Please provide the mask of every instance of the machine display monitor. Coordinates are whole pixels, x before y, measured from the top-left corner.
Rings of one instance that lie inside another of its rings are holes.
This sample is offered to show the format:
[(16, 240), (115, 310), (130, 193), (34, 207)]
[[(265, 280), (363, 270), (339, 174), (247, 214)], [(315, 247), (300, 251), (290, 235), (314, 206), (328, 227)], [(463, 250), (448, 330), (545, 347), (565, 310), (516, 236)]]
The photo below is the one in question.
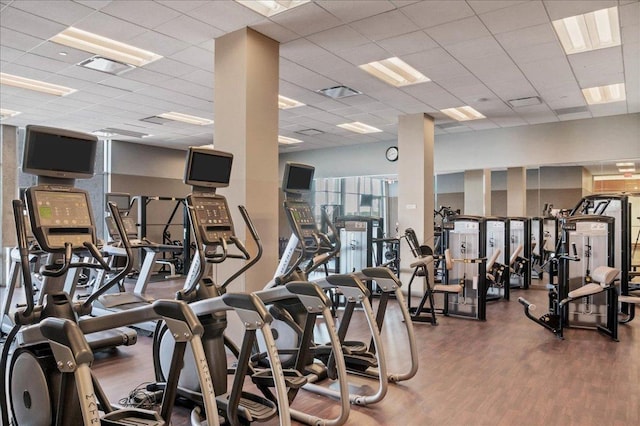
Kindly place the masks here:
[(108, 211), (108, 203), (111, 202), (115, 203), (119, 211), (129, 211), (131, 203), (131, 198), (130, 194), (126, 193), (108, 193), (105, 195), (107, 208)]
[(288, 162), (285, 166), (283, 178), (283, 188), (284, 192), (301, 194), (309, 192), (311, 190), (315, 168), (313, 166), (305, 164)]
[(88, 201), (85, 193), (79, 192), (40, 191), (36, 191), (35, 194), (36, 211), (31, 214), (37, 215), (40, 226), (72, 228), (81, 227), (93, 227)]
[(98, 137), (83, 133), (40, 126), (27, 126), (26, 130), (23, 163), (22, 168), (23, 172), (36, 175), (70, 179), (91, 178), (94, 174), (94, 164)]
[(191, 147), (188, 152), (184, 182), (189, 185), (214, 188), (227, 187), (229, 183), (233, 159), (233, 154), (206, 148), (197, 148)]

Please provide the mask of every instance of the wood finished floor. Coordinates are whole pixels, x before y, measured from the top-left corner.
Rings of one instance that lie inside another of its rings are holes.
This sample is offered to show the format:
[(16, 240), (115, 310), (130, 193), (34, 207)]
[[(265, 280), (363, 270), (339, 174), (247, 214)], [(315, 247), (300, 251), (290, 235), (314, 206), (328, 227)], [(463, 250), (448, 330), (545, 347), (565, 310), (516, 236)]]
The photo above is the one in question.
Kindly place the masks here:
[[(511, 301), (491, 302), (487, 309), (487, 322), (438, 316), (439, 325), (414, 324), (419, 345), (420, 365), (417, 376), (409, 381), (390, 386), (387, 396), (381, 403), (368, 407), (352, 407), (348, 425), (378, 424), (383, 425), (563, 425), (640, 425), (640, 319), (620, 327), (618, 343), (592, 330), (567, 329), (564, 342), (556, 339), (552, 334), (525, 318), (517, 297), (523, 295), (543, 309), (547, 302), (546, 290), (514, 290)], [(99, 355), (94, 368), (110, 398), (115, 401), (125, 396), (139, 383), (153, 379), (150, 338), (141, 336), (137, 345), (118, 349), (115, 353)], [(402, 324), (398, 310), (393, 305), (383, 331), (390, 371), (406, 367), (408, 359)], [(337, 411), (337, 403), (302, 390), (292, 407), (332, 417)], [(170, 296), (177, 283), (166, 282), (149, 285), (156, 297)], [(173, 420), (173, 426), (188, 425), (188, 410), (177, 408)], [(275, 420), (266, 424), (278, 424)]]

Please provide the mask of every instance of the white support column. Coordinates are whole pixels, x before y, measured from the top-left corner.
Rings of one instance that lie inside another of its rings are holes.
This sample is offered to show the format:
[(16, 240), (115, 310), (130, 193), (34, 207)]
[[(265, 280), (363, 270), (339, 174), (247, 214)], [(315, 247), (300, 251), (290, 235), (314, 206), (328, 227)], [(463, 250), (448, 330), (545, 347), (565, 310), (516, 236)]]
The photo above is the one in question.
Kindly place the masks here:
[(490, 216), (491, 212), (491, 170), (487, 169), (481, 169), (479, 170), (468, 170), (464, 172), (464, 215)]
[(522, 167), (507, 168), (507, 216), (512, 217), (522, 217), (526, 216), (526, 168)]
[(12, 200), (18, 197), (18, 143), (17, 128), (13, 126), (3, 125), (0, 128), (0, 188), (1, 192), (0, 205), (0, 215), (1, 219), (0, 234), (1, 259), (0, 266), (0, 286), (4, 286), (8, 281), (9, 266), (10, 266), (9, 250), (16, 245), (17, 240), (12, 205)]

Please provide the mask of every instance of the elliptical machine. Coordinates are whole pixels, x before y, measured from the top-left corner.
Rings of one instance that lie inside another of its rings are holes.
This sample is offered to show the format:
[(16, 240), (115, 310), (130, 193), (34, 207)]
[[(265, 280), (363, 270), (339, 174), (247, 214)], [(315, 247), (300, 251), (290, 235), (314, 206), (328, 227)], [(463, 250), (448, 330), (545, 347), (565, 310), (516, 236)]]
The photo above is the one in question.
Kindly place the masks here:
[[(73, 187), (74, 179), (92, 176), (97, 138), (90, 135), (36, 126), (27, 126), (23, 171), (38, 175), (38, 185), (27, 190), (25, 195), (33, 233), (40, 246), (51, 255), (40, 272), (51, 281), (43, 284), (43, 302), (35, 303), (29, 267), (24, 207), (22, 200), (14, 200), (13, 204), (20, 254), (26, 306), (15, 313), (15, 326), (9, 333), (0, 357), (0, 423), (4, 425), (101, 425), (111, 426), (137, 424), (160, 426), (167, 425), (171, 416), (177, 379), (175, 372), (170, 376), (160, 413), (137, 409), (114, 409), (90, 369), (93, 354), (85, 335), (145, 320), (163, 318), (171, 324), (172, 332), (181, 337), (175, 347), (174, 365), (178, 364), (188, 344), (196, 359), (202, 359), (204, 352), (201, 341), (202, 327), (185, 302), (173, 301), (159, 301), (150, 306), (121, 315), (98, 318), (85, 317), (91, 309), (80, 302), (74, 303), (67, 292), (54, 290), (73, 268), (109, 268), (96, 247), (95, 228), (87, 192)], [(198, 365), (197, 376), (205, 391), (204, 406), (208, 413), (217, 413), (210, 376), (205, 365)], [(88, 251), (97, 263), (73, 262), (73, 255)], [(121, 280), (129, 271), (124, 270), (113, 279)], [(61, 152), (75, 152), (73, 157), (60, 155)], [(217, 416), (213, 416), (212, 425), (218, 425)], [(122, 221), (116, 224), (123, 230)]]
[[(319, 289), (309, 283), (297, 283), (274, 291), (249, 294), (225, 294), (226, 286), (257, 262), (262, 252), (261, 242), (245, 208), (240, 206), (241, 215), (258, 249), (257, 255), (252, 257), (236, 234), (226, 198), (216, 192), (217, 188), (228, 186), (233, 158), (231, 154), (204, 148), (191, 148), (188, 152), (184, 183), (192, 185), (193, 189), (187, 200), (191, 229), (195, 237), (196, 249), (184, 287), (177, 293), (177, 298), (188, 302), (203, 324), (205, 330), (203, 338), (207, 363), (211, 372), (220, 413), (232, 425), (268, 420), (278, 414), (281, 425), (289, 425), (291, 417), (309, 424), (343, 424), (348, 416), (348, 404), (335, 419), (324, 419), (289, 408), (289, 403), (306, 380), (295, 371), (282, 369), (270, 326), (272, 318), (267, 312), (262, 300), (305, 300), (305, 304), (316, 314), (322, 314), (333, 327), (328, 307), (329, 302)], [(247, 319), (245, 313), (237, 311), (246, 329), (240, 349), (224, 335), (227, 325), (227, 318), (224, 311), (212, 316), (203, 308), (218, 299), (242, 299), (253, 304), (244, 303), (243, 308), (260, 312), (262, 319), (258, 322)], [(171, 355), (171, 345), (173, 338), (163, 323), (159, 323), (154, 336), (154, 367), (157, 381), (162, 382), (170, 371), (168, 360)], [(187, 358), (179, 380), (178, 395), (199, 405), (201, 397), (199, 384), (193, 380), (194, 367)], [(228, 259), (248, 261), (221, 285), (215, 284), (211, 277), (211, 267)], [(266, 343), (268, 364), (263, 369), (250, 364), (257, 329), (261, 329), (262, 341)], [(225, 348), (229, 349), (237, 358), (231, 390), (227, 391), (227, 359)], [(242, 391), (244, 379), (248, 374), (264, 396)], [(192, 419), (203, 420), (197, 406), (192, 412)], [(346, 392), (346, 380), (340, 387)], [(236, 246), (236, 254), (230, 250), (231, 246)], [(337, 336), (334, 344), (340, 350)], [(275, 387), (275, 396), (271, 391)]]

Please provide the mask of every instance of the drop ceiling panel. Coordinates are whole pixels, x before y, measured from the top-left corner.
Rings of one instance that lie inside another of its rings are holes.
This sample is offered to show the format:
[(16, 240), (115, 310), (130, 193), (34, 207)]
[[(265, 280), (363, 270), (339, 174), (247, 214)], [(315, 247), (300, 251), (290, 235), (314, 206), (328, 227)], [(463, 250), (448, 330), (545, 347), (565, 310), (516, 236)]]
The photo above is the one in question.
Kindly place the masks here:
[(144, 68), (137, 68), (130, 71), (123, 75), (123, 79), (124, 78), (144, 83), (151, 85), (156, 85), (168, 80), (172, 77), (164, 74), (148, 70)]
[[(84, 89), (83, 92), (92, 94), (101, 98), (103, 102), (107, 100), (112, 98), (116, 98), (127, 95), (132, 92), (128, 90), (123, 89), (100, 84), (96, 84), (98, 85), (93, 85)], [(73, 96), (74, 94), (68, 95)]]
[[(24, 51), (28, 51), (36, 47), (44, 42), (44, 39), (35, 37), (7, 28), (0, 24), (0, 45), (5, 46)], [(2, 60), (5, 60), (3, 56)]]
[(410, 33), (384, 39), (377, 42), (377, 44), (389, 52), (393, 56), (402, 56), (439, 47), (437, 43), (432, 39), (423, 31), (416, 31)]
[(207, 87), (212, 88), (214, 87), (214, 75), (212, 71), (208, 71), (199, 69), (197, 69), (190, 73), (181, 76), (181, 78), (187, 81)]
[[(46, 80), (50, 82), (55, 83), (52, 79), (52, 74), (50, 74), (45, 71), (33, 68), (27, 67), (14, 63), (4, 63), (4, 61), (1, 65), (2, 72), (28, 78), (45, 81)], [(4, 89), (9, 86), (0, 86)], [(25, 89), (19, 89), (22, 90), (27, 90)]]
[(268, 20), (264, 20), (253, 24), (250, 27), (255, 30), (266, 36), (275, 40), (281, 43), (285, 43), (299, 38), (299, 35), (283, 26), (276, 23)]
[(639, 25), (640, 21), (640, 2), (636, 2), (619, 7), (619, 14), (620, 24), (623, 28), (629, 26), (635, 26)]
[[(577, 79), (582, 87), (589, 87), (584, 85), (584, 81), (592, 81), (603, 75), (612, 74), (623, 74), (622, 52), (620, 47), (611, 47), (613, 48), (601, 49), (567, 56)], [(622, 82), (620, 81), (612, 81), (606, 84)]]
[(187, 12), (194, 9), (204, 5), (209, 1), (207, 0), (159, 0), (158, 2), (170, 8), (183, 12)]
[(307, 87), (312, 90), (317, 90), (337, 85), (336, 81), (331, 80), (305, 68), (287, 60), (281, 58), (280, 63), (280, 78), (291, 83), (296, 84), (300, 86)]
[(325, 53), (314, 57), (310, 57), (299, 60), (298, 64), (325, 76), (332, 78), (339, 76), (341, 69), (353, 67), (350, 63), (331, 53)]
[(214, 70), (214, 55), (210, 52), (197, 46), (191, 46), (170, 56), (170, 58), (205, 70)]
[[(565, 57), (557, 59), (540, 60), (536, 62), (530, 62), (519, 64), (522, 71), (534, 87), (541, 89), (547, 88), (557, 84), (556, 81), (571, 81), (573, 78), (573, 72)], [(549, 77), (553, 75), (553, 79)]]
[(22, 55), (13, 62), (15, 64), (35, 69), (56, 73), (70, 66), (68, 63), (29, 53), (25, 53), (27, 54)]
[[(69, 64), (76, 64), (93, 56), (93, 54), (51, 42), (47, 41), (42, 43), (38, 46), (30, 50), (29, 53), (44, 57)], [(64, 52), (64, 56), (60, 54)]]
[(317, 55), (326, 53), (326, 50), (311, 42), (303, 38), (302, 38), (286, 43), (280, 46), (280, 54), (281, 58), (285, 58), (291, 61), (295, 61)]
[(10, 6), (2, 10), (0, 17), (0, 27), (12, 29), (42, 39), (48, 39), (66, 28), (66, 26), (37, 16), (23, 11)]
[(369, 42), (367, 38), (363, 36), (355, 30), (345, 24), (344, 25), (310, 35), (306, 39), (324, 48), (333, 51), (351, 48), (365, 44)]
[(614, 115), (625, 114), (627, 113), (627, 107), (626, 102), (614, 102), (612, 103), (595, 105), (591, 105), (590, 108), (593, 117), (597, 117)]
[(96, 12), (79, 21), (74, 24), (74, 27), (126, 43), (135, 37), (144, 33), (148, 30), (145, 28), (101, 12)]
[(485, 85), (493, 92), (503, 100), (516, 99), (533, 96), (537, 93), (533, 86), (523, 77), (522, 77), (511, 80), (496, 80), (489, 82), (485, 82)]
[(467, 2), (471, 7), (477, 14), (481, 14), (503, 8), (513, 6), (520, 3), (523, 3), (529, 0), (523, 0), (519, 1), (515, 0), (468, 0)]
[(210, 39), (218, 37), (224, 34), (223, 31), (196, 19), (188, 16), (183, 15), (154, 27), (154, 32), (160, 33), (187, 44), (198, 44)]
[(53, 1), (51, 0), (43, 1), (23, 0), (11, 1), (11, 6), (32, 14), (38, 16), (69, 26), (73, 25), (77, 21), (95, 11), (93, 9), (74, 2), (66, 1)]
[(426, 83), (411, 86), (407, 86), (403, 89), (406, 93), (438, 110), (453, 107), (462, 106), (462, 102), (457, 98), (436, 84), (434, 83)]
[(484, 22), (488, 29), (494, 34), (498, 34), (545, 23), (549, 23), (546, 11), (541, 1), (537, 0), (518, 4), (486, 13), (480, 15), (480, 19)]
[(210, 23), (217, 22), (214, 26), (228, 32), (257, 23), (265, 19), (263, 16), (244, 6), (234, 1), (209, 1), (201, 6), (186, 12), (187, 15), (206, 23)]
[(6, 46), (0, 45), (0, 58), (2, 58), (2, 61), (8, 63), (15, 61), (17, 58), (26, 53), (22, 50), (16, 49)]
[(554, 42), (559, 43), (552, 25), (549, 22), (542, 24), (507, 32), (496, 35), (496, 38), (505, 50), (510, 52), (525, 51), (531, 46), (540, 45)]
[(178, 92), (180, 94), (188, 95), (197, 98), (205, 100), (209, 100), (213, 99), (213, 90), (210, 88), (176, 78), (165, 82), (166, 86), (172, 91)]
[(101, 12), (133, 23), (151, 29), (163, 23), (176, 18), (181, 14), (179, 12), (155, 2), (148, 1), (136, 2), (134, 7), (128, 2), (114, 1), (101, 9)]
[(582, 14), (593, 11), (606, 8), (614, 7), (618, 5), (617, 0), (594, 0), (578, 2), (579, 1), (569, 1), (565, 0), (561, 1), (553, 1), (545, 0), (544, 4), (551, 20), (555, 20), (576, 15)]
[[(425, 32), (434, 40), (441, 45), (445, 47), (467, 41), (490, 36), (492, 36), (477, 16), (473, 16), (453, 22), (426, 29)], [(459, 31), (462, 26), (466, 31)]]
[(393, 56), (375, 43), (368, 43), (366, 44), (348, 49), (336, 51), (336, 54), (353, 65), (360, 65), (388, 58)]
[(474, 15), (473, 11), (466, 2), (456, 1), (457, 2), (445, 1), (423, 1), (402, 8), (401, 11), (421, 28), (428, 28), (449, 22), (454, 21)]
[(164, 56), (169, 56), (188, 47), (189, 44), (158, 32), (150, 30), (142, 34), (131, 39), (129, 43), (135, 46), (155, 53)]
[(305, 36), (329, 29), (341, 25), (341, 21), (330, 13), (316, 4), (312, 3), (307, 3), (287, 11), (271, 17), (271, 20), (300, 35)]
[[(163, 58), (158, 60), (144, 66), (144, 69), (157, 72), (171, 76), (175, 77), (179, 77), (186, 74), (193, 73), (199, 69), (183, 62), (178, 61), (167, 58)], [(207, 56), (211, 56), (212, 55), (208, 52), (203, 53)]]
[(479, 39), (460, 43), (455, 45), (446, 47), (446, 51), (462, 62), (463, 59), (477, 59), (491, 56), (504, 54), (504, 50), (502, 48), (496, 41), (494, 37), (484, 37)]
[(375, 41), (413, 32), (420, 28), (415, 24), (404, 14), (397, 10), (387, 12), (358, 21), (352, 23), (351, 25), (354, 29), (368, 38)]
[(525, 48), (512, 50), (508, 51), (511, 58), (518, 64), (534, 63), (546, 60), (565, 60), (565, 55), (558, 41), (554, 41), (548, 43), (533, 45)]
[(112, 0), (73, 0), (74, 2), (79, 3), (92, 8), (98, 10), (104, 7), (109, 4)]
[(317, 2), (318, 5), (340, 19), (342, 22), (350, 22), (362, 19), (392, 10), (396, 7), (391, 2), (384, 0), (363, 0), (355, 2), (328, 0), (322, 0)]
[(514, 63), (511, 58), (504, 54), (499, 54), (482, 58), (466, 59), (468, 58), (461, 59), (462, 64), (473, 74), (486, 84), (491, 82), (510, 81), (521, 80), (523, 77), (520, 71)]

